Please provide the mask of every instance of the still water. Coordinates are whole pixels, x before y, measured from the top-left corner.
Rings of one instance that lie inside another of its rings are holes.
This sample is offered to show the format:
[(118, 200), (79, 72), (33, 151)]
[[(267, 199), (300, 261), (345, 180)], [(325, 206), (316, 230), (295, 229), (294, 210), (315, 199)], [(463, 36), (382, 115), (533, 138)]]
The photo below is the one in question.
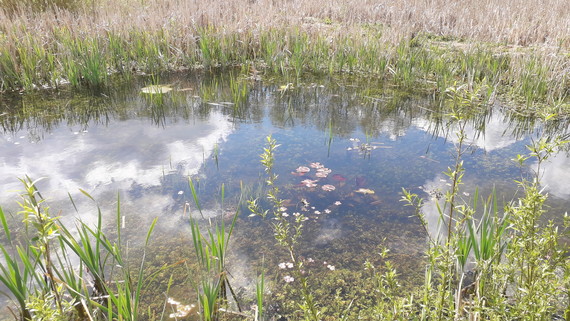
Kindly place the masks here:
[[(61, 216), (64, 223), (72, 224), (77, 217), (89, 223), (96, 220), (96, 205), (101, 206), (106, 224), (113, 226), (118, 196), (121, 203), (125, 232), (134, 244), (143, 238), (152, 219), (159, 217), (152, 260), (159, 265), (192, 256), (188, 225), (188, 211), (197, 216), (188, 181), (190, 177), (196, 185), (204, 215), (210, 218), (230, 215), (241, 208), (232, 246), (232, 276), (237, 288), (251, 289), (260, 259), (264, 256), (269, 270), (274, 270), (286, 253), (275, 246), (269, 226), (256, 217), (250, 217), (245, 206), (238, 204), (239, 198), (262, 197), (264, 176), (259, 157), (269, 134), (279, 143), (274, 167), (287, 212), (292, 215), (299, 210), (301, 202), (309, 202), (301, 253), (324, 266), (334, 266), (334, 272), (361, 270), (365, 261), (377, 260), (380, 247), (389, 249), (396, 266), (410, 282), (423, 273), (422, 260), (426, 236), (412, 210), (400, 201), (402, 187), (426, 198), (424, 209), (432, 234), (438, 233), (435, 196), (445, 191), (450, 181), (441, 173), (452, 165), (457, 137), (447, 118), (438, 111), (440, 103), (429, 95), (401, 92), (380, 83), (349, 79), (308, 79), (295, 86), (275, 80), (263, 82), (238, 79), (247, 89), (247, 94), (237, 100), (232, 92), (229, 76), (194, 74), (164, 77), (163, 82), (173, 88), (160, 101), (140, 91), (150, 80), (143, 78), (98, 93), (39, 93), (3, 98), (0, 107), (0, 205), (13, 214), (21, 177), (45, 178), (37, 184), (53, 212)], [(489, 195), (494, 188), (503, 202), (509, 202), (518, 191), (514, 180), (528, 174), (536, 166), (531, 162), (521, 169), (512, 159), (518, 154), (527, 153), (525, 146), (540, 134), (567, 134), (568, 124), (559, 123), (547, 128), (534, 121), (513, 117), (498, 102), (467, 123), (468, 149), (463, 158), (466, 172), (461, 190), (462, 200), (471, 203), (476, 190), (482, 195)], [(561, 217), (570, 205), (570, 161), (566, 152), (554, 156), (546, 165), (542, 183), (550, 195), (550, 218)], [(82, 195), (81, 189), (90, 194), (97, 203)], [(222, 183), (225, 196), (222, 206), (221, 196)], [(77, 210), (71, 205), (70, 196), (74, 200)]]

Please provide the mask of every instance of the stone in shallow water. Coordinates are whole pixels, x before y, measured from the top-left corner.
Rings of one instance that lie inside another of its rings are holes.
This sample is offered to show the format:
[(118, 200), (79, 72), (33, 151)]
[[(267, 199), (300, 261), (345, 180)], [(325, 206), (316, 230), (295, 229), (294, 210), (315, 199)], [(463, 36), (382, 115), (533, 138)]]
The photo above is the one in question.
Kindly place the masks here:
[(361, 188), (357, 190), (355, 190), (356, 193), (367, 194), (374, 194), (375, 192), (373, 190), (365, 188)]

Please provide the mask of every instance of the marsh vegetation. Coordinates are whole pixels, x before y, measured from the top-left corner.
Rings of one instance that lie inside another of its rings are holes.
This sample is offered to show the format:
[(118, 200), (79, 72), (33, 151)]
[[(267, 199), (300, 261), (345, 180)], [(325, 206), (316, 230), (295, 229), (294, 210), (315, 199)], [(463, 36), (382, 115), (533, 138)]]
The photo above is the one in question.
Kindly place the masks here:
[(11, 319), (29, 320), (552, 320), (570, 318), (570, 268), (568, 256), (570, 188), (569, 183), (570, 8), (563, 0), (547, 0), (532, 6), (521, 0), (456, 2), (428, 1), (177, 1), (0, 0), (0, 180), (1, 188), (0, 281), (8, 298), (4, 310)]
[(111, 74), (129, 78), (135, 74), (202, 68), (242, 66), (255, 77), (270, 74), (283, 76), (294, 83), (303, 72), (334, 73), (355, 73), (393, 81), (400, 86), (411, 88), (422, 87), (429, 92), (442, 92), (456, 82), (472, 85), (483, 83), (536, 112), (536, 103), (555, 112), (567, 110), (568, 83), (569, 13), (564, 1), (552, 0), (542, 4), (540, 10), (513, 0), (511, 7), (500, 1), (473, 2), (466, 6), (439, 1), (361, 2), (345, 2), (341, 5), (325, 1), (274, 3), (270, 1), (211, 1), (189, 2), (171, 1), (119, 2), (115, 3), (72, 1), (51, 2), (39, 1), (19, 2), (3, 1), (0, 19), (0, 90), (13, 90), (66, 85), (96, 87), (108, 84)]

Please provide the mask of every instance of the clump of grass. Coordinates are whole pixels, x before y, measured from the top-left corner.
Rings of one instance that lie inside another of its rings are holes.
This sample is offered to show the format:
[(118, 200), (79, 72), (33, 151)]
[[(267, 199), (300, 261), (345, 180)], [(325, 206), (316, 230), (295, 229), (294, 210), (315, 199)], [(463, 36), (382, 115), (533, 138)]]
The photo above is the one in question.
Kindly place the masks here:
[[(0, 244), (0, 249), (4, 257), (4, 262), (0, 263), (0, 282), (7, 287), (9, 292), (18, 303), (18, 312), (13, 315), (20, 320), (39, 320), (43, 318), (52, 317), (59, 320), (80, 318), (85, 319), (95, 319), (102, 318), (128, 320), (137, 320), (140, 314), (139, 307), (141, 294), (145, 281), (144, 254), (139, 269), (134, 273), (130, 270), (129, 265), (123, 258), (124, 250), (121, 243), (120, 230), (120, 199), (117, 200), (117, 241), (110, 240), (102, 231), (101, 211), (95, 229), (80, 221), (77, 224), (77, 235), (59, 222), (58, 218), (51, 216), (48, 206), (36, 187), (36, 182), (27, 177), (21, 180), (25, 189), (20, 204), (26, 234), (13, 237), (5, 214), (0, 208), (0, 220), (9, 245)], [(144, 247), (147, 246), (156, 221), (151, 224)], [(78, 257), (78, 263), (72, 264), (70, 257), (71, 252)], [(113, 264), (118, 268), (110, 269)], [(90, 195), (82, 191), (88, 197), (92, 199)]]
[[(196, 218), (189, 212), (191, 231), (194, 250), (199, 265), (198, 280), (194, 282), (196, 288), (201, 309), (202, 321), (219, 320), (222, 308), (227, 308), (229, 304), (229, 298), (228, 291), (230, 292), (240, 312), (241, 308), (231, 284), (228, 276), (229, 274), (227, 267), (227, 256), (231, 238), (239, 212), (237, 210), (232, 218), (231, 222), (227, 228), (223, 216), (218, 224), (213, 224), (210, 219), (205, 232), (202, 231)], [(190, 179), (189, 183), (192, 194), (199, 213), (203, 217), (201, 209), (193, 182)], [(224, 197), (224, 188), (222, 185), (222, 205)]]

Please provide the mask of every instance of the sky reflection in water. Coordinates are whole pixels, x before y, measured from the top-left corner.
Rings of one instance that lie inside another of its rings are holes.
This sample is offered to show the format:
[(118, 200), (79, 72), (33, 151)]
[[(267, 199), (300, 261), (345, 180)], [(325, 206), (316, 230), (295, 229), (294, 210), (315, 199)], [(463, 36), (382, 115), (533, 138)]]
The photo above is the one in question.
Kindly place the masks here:
[[(278, 91), (278, 86), (252, 86), (246, 107), (237, 113), (231, 105), (209, 104), (198, 97), (199, 91), (212, 90), (214, 102), (231, 100), (222, 81), (220, 87), (211, 88), (202, 80), (175, 79), (180, 88), (196, 87), (195, 92), (170, 92), (178, 97), (159, 108), (144, 101), (136, 86), (111, 95), (109, 99), (96, 98), (97, 117), (84, 116), (81, 103), (75, 103), (73, 122), (62, 112), (56, 123), (38, 114), (28, 115), (5, 101), (0, 111), (3, 130), (0, 140), (0, 201), (4, 208), (13, 209), (13, 200), (20, 185), (16, 178), (26, 176), (47, 178), (39, 186), (53, 208), (62, 209), (66, 220), (71, 220), (68, 192), (75, 198), (83, 220), (95, 220), (93, 203), (80, 195), (78, 188), (86, 189), (110, 215), (119, 190), (130, 229), (138, 231), (157, 215), (164, 234), (171, 229), (185, 229), (184, 204), (192, 201), (188, 184), (188, 176), (195, 179), (207, 213), (217, 215), (220, 185), (226, 184), (228, 207), (233, 207), (242, 184), (252, 195), (263, 180), (259, 157), (267, 135), (271, 134), (280, 144), (275, 167), (290, 214), (297, 212), (303, 199), (310, 202), (307, 252), (315, 248), (342, 246), (342, 250), (357, 253), (364, 243), (380, 242), (389, 235), (388, 245), (395, 252), (418, 254), (425, 238), (410, 210), (400, 202), (402, 186), (427, 198), (424, 208), (432, 233), (436, 233), (438, 218), (434, 196), (445, 191), (448, 182), (442, 172), (452, 164), (453, 143), (457, 139), (452, 128), (446, 128), (445, 121), (432, 112), (436, 104), (428, 98), (391, 91), (381, 92), (375, 100), (366, 99), (358, 92), (362, 85), (344, 86), (337, 81), (305, 86), (286, 93)], [(492, 111), (469, 123), (466, 130), (472, 151), (464, 157), (466, 172), (461, 196), (469, 202), (477, 186), (486, 195), (495, 187), (506, 201), (517, 190), (513, 180), (520, 177), (521, 171), (510, 159), (524, 152), (530, 133), (521, 134), (513, 121), (497, 106)], [(560, 153), (547, 163), (543, 182), (555, 197), (556, 208), (567, 208), (570, 192), (570, 162), (566, 153)], [(315, 177), (315, 169), (302, 176), (292, 174), (300, 166), (307, 166), (318, 161), (331, 170), (326, 178)], [(355, 144), (351, 138), (379, 147), (364, 153), (354, 150)], [(318, 181), (312, 189), (300, 183), (309, 178)], [(324, 184), (335, 186), (334, 191), (322, 191)], [(55, 100), (53, 104), (66, 105), (65, 99)], [(352, 263), (334, 262), (338, 268)], [(372, 190), (374, 194), (360, 193), (360, 189)], [(242, 214), (242, 221), (255, 221)]]

